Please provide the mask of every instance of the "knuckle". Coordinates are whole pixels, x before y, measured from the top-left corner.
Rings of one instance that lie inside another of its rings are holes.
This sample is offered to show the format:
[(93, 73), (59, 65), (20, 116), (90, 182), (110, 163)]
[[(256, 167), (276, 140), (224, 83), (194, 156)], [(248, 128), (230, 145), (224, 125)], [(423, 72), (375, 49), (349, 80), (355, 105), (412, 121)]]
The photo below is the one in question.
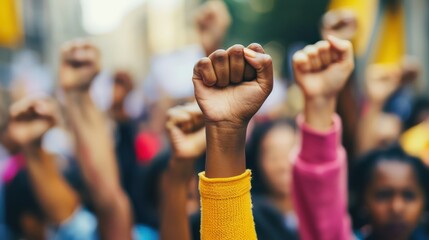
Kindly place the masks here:
[(204, 70), (208, 69), (211, 64), (211, 60), (208, 58), (203, 58), (201, 59), (196, 63), (195, 68), (197, 70)]
[(320, 42), (316, 43), (316, 45), (319, 51), (323, 51), (324, 52), (329, 50), (329, 43), (326, 41), (318, 41)]
[(243, 52), (244, 46), (240, 45), (241, 44), (237, 44), (233, 46), (229, 49), (229, 54), (233, 56), (239, 56), (243, 55)]
[(219, 62), (223, 62), (227, 60), (228, 55), (226, 51), (224, 50), (218, 50), (213, 53), (212, 52), (212, 56), (213, 60)]
[(257, 52), (264, 52), (263, 47), (258, 43), (252, 43), (247, 47)]
[(315, 55), (317, 54), (317, 50), (316, 46), (312, 45), (309, 45), (305, 47), (303, 51), (307, 54), (311, 56)]

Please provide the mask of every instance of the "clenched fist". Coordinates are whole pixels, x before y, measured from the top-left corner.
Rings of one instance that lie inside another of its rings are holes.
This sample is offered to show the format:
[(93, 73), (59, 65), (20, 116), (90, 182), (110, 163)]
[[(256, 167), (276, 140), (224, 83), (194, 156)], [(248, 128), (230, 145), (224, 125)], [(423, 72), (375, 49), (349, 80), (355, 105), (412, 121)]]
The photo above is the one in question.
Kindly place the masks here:
[(356, 15), (352, 10), (346, 9), (338, 9), (336, 10), (332, 10), (326, 13), (322, 18), (322, 25), (321, 32), (323, 39), (327, 39), (330, 34), (334, 36), (342, 39), (351, 40), (355, 37), (357, 30), (357, 19)]
[(173, 152), (173, 158), (181, 160), (195, 160), (205, 152), (206, 148), (205, 130), (203, 125), (205, 125), (202, 113), (196, 102), (182, 106), (177, 106), (171, 109), (167, 113), (168, 118), (167, 120), (166, 127)]
[(330, 127), (332, 115), (335, 110), (336, 98), (345, 85), (354, 68), (353, 50), (352, 45), (349, 41), (339, 39), (330, 35), (327, 41), (321, 41), (313, 45), (308, 45), (302, 50), (297, 52), (293, 57), (293, 65), (296, 81), (304, 93), (305, 101), (305, 109), (306, 121), (319, 130), (324, 130)]
[(76, 40), (65, 44), (62, 48), (61, 56), (60, 77), (60, 83), (62, 87), (65, 91), (74, 90), (85, 90), (89, 89), (92, 81), (99, 72), (100, 70), (100, 65), (99, 52), (97, 48), (87, 41), (81, 40)]
[(231, 18), (227, 8), (224, 2), (220, 0), (212, 0), (207, 2), (199, 8), (195, 18), (197, 29), (200, 39), (202, 46), (206, 52), (207, 56), (217, 49), (221, 47), (231, 22)]
[(327, 97), (336, 96), (344, 86), (348, 79), (354, 68), (353, 51), (351, 43), (349, 41), (343, 40), (330, 36), (327, 41), (321, 41), (313, 45), (308, 45), (302, 50), (297, 52), (293, 57), (293, 64), (296, 81), (303, 90), (305, 97), (309, 98), (322, 97)]
[[(265, 53), (262, 47), (257, 44), (252, 44), (246, 48), (240, 45), (235, 45), (227, 50), (218, 50), (212, 53), (209, 57), (201, 59), (194, 67), (193, 81), (195, 89), (195, 97), (203, 113), (206, 123), (217, 125), (224, 124), (235, 127), (245, 126), (251, 118), (259, 109), (272, 90), (273, 86), (273, 69), (271, 57)], [(256, 75), (249, 82), (245, 77), (246, 62), (256, 71)]]
[(58, 110), (56, 104), (50, 99), (40, 98), (38, 99), (24, 99), (12, 105), (10, 109), (10, 121), (8, 129), (9, 136), (15, 143), (24, 148), (31, 147), (36, 147), (40, 146), (43, 135), (52, 127), (57, 123), (57, 118)]

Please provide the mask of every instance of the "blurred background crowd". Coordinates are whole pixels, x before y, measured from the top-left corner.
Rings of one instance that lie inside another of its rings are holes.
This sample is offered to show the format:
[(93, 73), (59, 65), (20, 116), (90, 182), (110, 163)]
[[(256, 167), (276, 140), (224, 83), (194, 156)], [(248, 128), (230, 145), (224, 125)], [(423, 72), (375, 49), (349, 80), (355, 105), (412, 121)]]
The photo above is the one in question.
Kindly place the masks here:
[[(192, 69), (197, 60), (217, 50), (238, 43), (246, 46), (253, 42), (259, 42), (274, 60), (275, 84), (273, 92), (253, 120), (248, 140), (248, 167), (254, 171), (252, 194), (261, 199), (254, 217), (275, 223), (280, 215), (279, 227), (271, 223), (273, 229), (257, 226), (258, 234), (272, 240), (281, 235), (296, 239), (298, 225), (288, 192), (283, 187), (291, 182), (291, 167), (278, 164), (276, 160), (287, 158), (296, 140), (296, 127), (292, 119), (303, 109), (303, 96), (294, 81), (291, 65), (292, 54), (306, 45), (332, 35), (352, 41), (355, 53), (356, 69), (339, 97), (338, 112), (344, 124), (343, 142), (349, 157), (349, 167), (353, 168), (355, 159), (372, 150), (398, 145), (408, 154), (419, 158), (429, 166), (429, 2), (425, 0), (237, 0), (212, 1), (191, 0), (0, 0), (0, 239), (38, 239), (34, 229), (37, 221), (46, 219), (26, 168), (26, 161), (20, 158), (22, 149), (8, 137), (9, 108), (12, 104), (28, 97), (42, 94), (53, 96), (60, 104), (64, 99), (64, 92), (58, 88), (58, 73), (61, 45), (74, 38), (87, 38), (100, 49), (102, 69), (89, 90), (97, 108), (107, 116), (114, 143), (121, 187), (130, 200), (135, 223), (145, 227), (142, 235), (147, 239), (157, 239), (160, 226), (161, 177), (168, 164), (171, 149), (165, 129), (167, 109), (193, 100)], [(91, 212), (95, 208), (76, 160), (77, 156), (70, 127), (65, 124), (50, 129), (42, 138), (43, 150), (56, 155), (56, 166), (83, 201), (82, 205)], [(194, 239), (198, 239), (198, 212), (200, 207), (196, 176), (190, 183), (187, 210), (192, 224)], [(353, 223), (359, 228), (365, 225), (362, 210), (351, 194), (350, 206)], [(204, 156), (195, 165), (195, 173), (204, 170)], [(278, 200), (278, 196), (283, 196), (280, 201), (263, 201), (272, 198)]]

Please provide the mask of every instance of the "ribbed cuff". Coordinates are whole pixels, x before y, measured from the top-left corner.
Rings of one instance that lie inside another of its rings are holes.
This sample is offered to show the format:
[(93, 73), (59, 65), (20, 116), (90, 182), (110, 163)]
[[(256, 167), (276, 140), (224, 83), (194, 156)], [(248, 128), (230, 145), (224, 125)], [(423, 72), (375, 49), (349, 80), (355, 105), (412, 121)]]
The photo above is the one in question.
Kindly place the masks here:
[(201, 195), (203, 198), (216, 199), (222, 200), (223, 199), (229, 199), (239, 197), (250, 192), (251, 186), (251, 170), (246, 170), (243, 174), (236, 176), (228, 178), (207, 178), (204, 172), (199, 173), (200, 182), (199, 185)]

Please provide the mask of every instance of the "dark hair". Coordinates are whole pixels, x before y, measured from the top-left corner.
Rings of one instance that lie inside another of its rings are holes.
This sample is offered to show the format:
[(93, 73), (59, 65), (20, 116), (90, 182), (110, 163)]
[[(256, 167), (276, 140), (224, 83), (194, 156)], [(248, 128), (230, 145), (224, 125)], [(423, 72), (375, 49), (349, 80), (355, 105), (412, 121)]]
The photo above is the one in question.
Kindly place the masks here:
[(374, 176), (373, 175), (376, 168), (380, 162), (400, 162), (409, 165), (412, 169), (416, 178), (417, 182), (421, 187), (424, 192), (425, 196), (429, 196), (429, 182), (428, 169), (420, 159), (409, 155), (399, 146), (396, 144), (386, 149), (380, 150), (375, 150), (367, 154), (357, 161), (355, 166), (351, 168), (352, 170), (350, 176), (350, 197), (351, 211), (355, 228), (359, 228), (365, 223), (364, 216), (362, 216), (362, 208), (364, 204), (364, 195)]
[(20, 219), (23, 214), (27, 214), (31, 215), (40, 221), (44, 221), (44, 216), (41, 209), (40, 205), (35, 196), (34, 191), (31, 186), (30, 181), (27, 170), (21, 170), (14, 178), (12, 181), (5, 185), (5, 217), (6, 223), (13, 233), (20, 237), (23, 233), (23, 229), (21, 228)]
[(266, 122), (257, 124), (254, 129), (252, 133), (249, 141), (246, 147), (246, 162), (247, 168), (252, 169), (252, 194), (267, 194), (269, 191), (269, 187), (264, 178), (263, 170), (261, 168), (260, 162), (261, 146), (264, 139), (267, 134), (274, 128), (280, 126), (287, 126), (291, 128), (296, 131), (297, 127), (295, 121), (291, 119), (281, 119), (279, 120)]

